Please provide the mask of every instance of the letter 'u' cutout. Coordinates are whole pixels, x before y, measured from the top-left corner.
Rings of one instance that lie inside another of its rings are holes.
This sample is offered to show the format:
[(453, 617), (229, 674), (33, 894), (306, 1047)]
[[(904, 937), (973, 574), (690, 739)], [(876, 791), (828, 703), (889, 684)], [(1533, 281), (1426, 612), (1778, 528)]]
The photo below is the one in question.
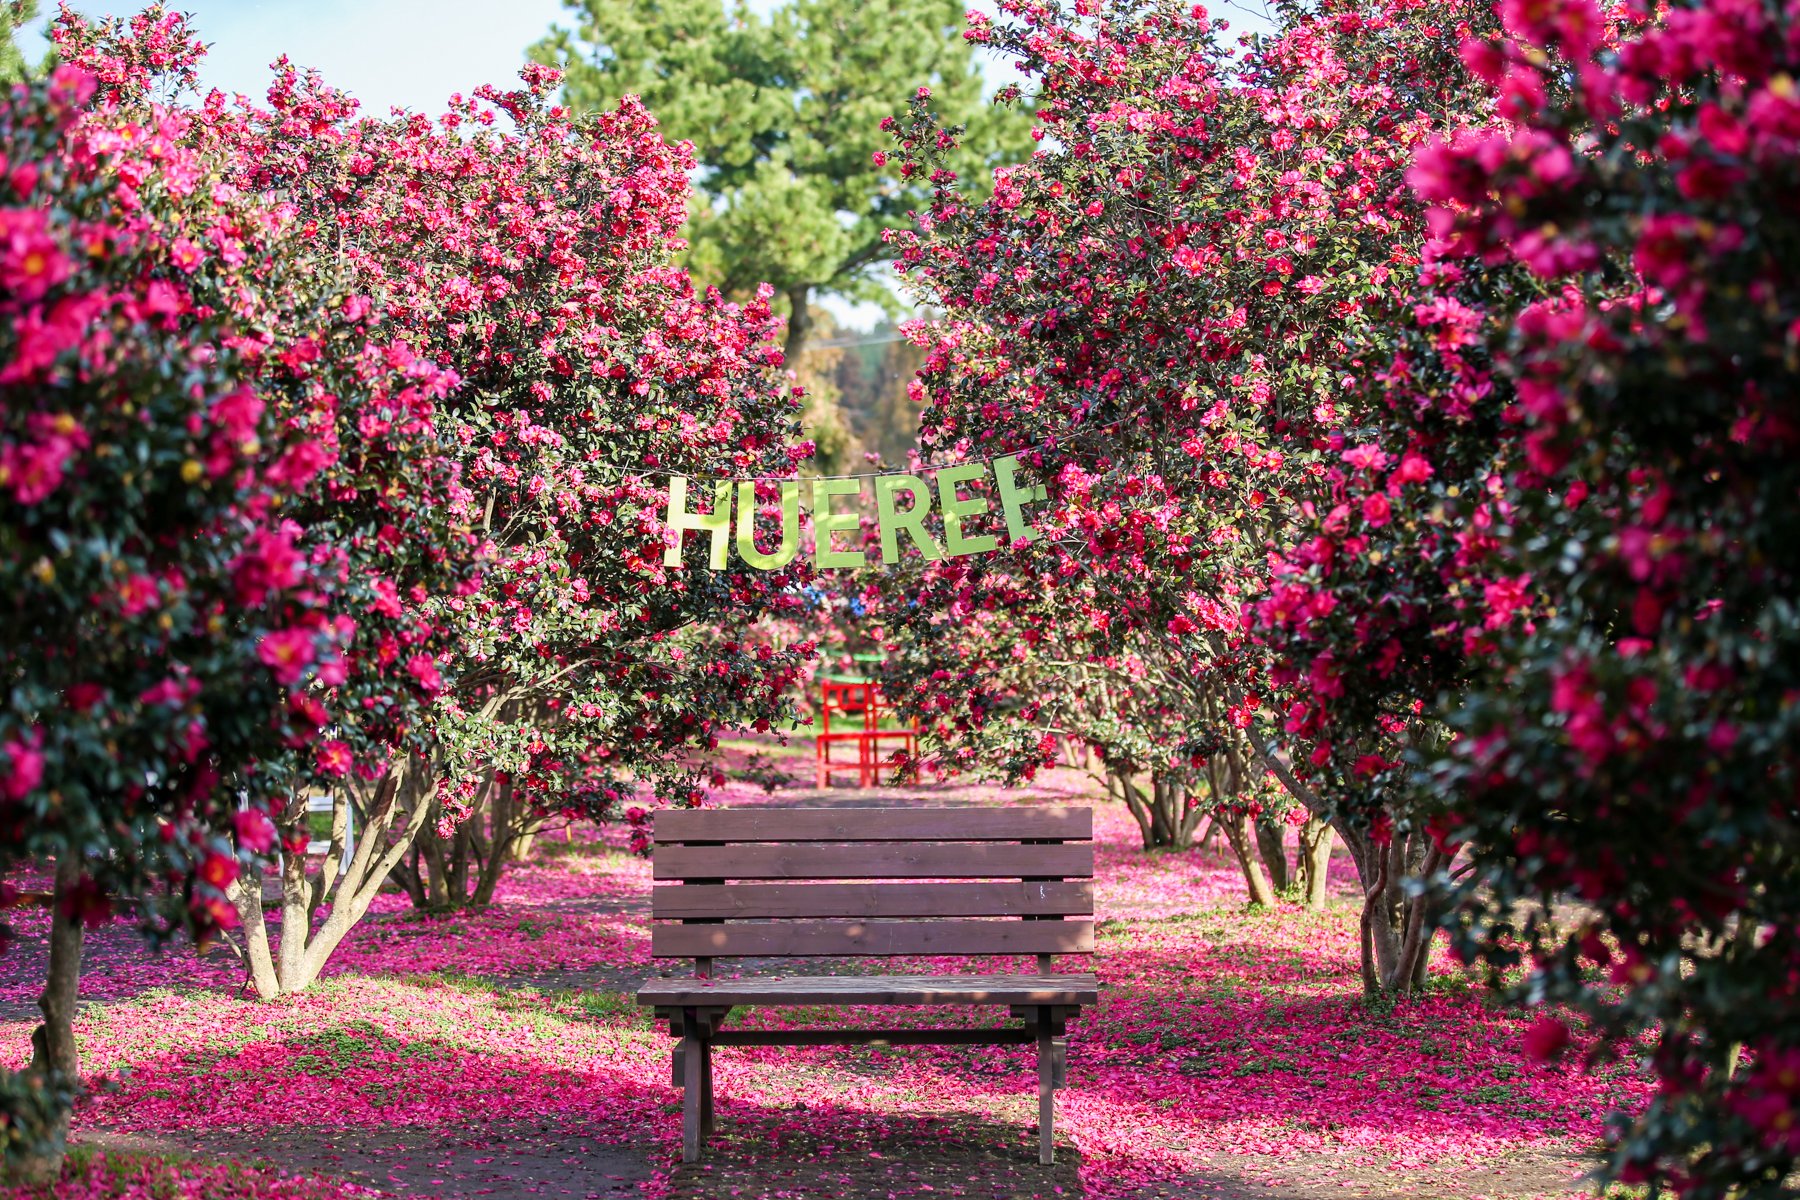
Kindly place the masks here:
[(755, 481), (742, 481), (737, 486), (736, 544), (739, 556), (751, 567), (762, 570), (778, 570), (793, 560), (799, 550), (799, 519), (800, 513), (799, 482), (788, 480), (780, 483), (781, 513), (781, 540), (776, 550), (768, 555), (758, 550), (754, 541), (755, 525), (758, 507)]
[(666, 521), (670, 534), (664, 557), (664, 567), (681, 567), (684, 533), (688, 530), (704, 530), (710, 535), (709, 567), (714, 570), (724, 570), (727, 565), (730, 538), (732, 487), (731, 481), (722, 480), (715, 483), (712, 512), (704, 514), (690, 513), (687, 509), (687, 478), (675, 475), (670, 481), (669, 503)]
[[(891, 565), (899, 561), (898, 535), (902, 531), (907, 533), (927, 561), (939, 561), (943, 556), (941, 550), (924, 525), (931, 503), (929, 486), (923, 480), (911, 475), (882, 475), (874, 479), (883, 563)], [(904, 511), (896, 510), (895, 493), (905, 491), (912, 495), (912, 505)]]

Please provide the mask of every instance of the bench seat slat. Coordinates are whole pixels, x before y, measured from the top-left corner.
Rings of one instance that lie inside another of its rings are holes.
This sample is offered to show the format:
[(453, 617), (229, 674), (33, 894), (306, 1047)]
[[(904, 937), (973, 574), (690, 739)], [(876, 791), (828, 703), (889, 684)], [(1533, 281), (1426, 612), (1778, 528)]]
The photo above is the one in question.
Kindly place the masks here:
[(760, 1005), (1028, 1005), (1091, 1006), (1097, 1003), (1098, 985), (1093, 974), (1047, 975), (985, 975), (757, 976), (738, 979), (658, 978), (647, 981), (636, 995), (641, 1005), (666, 1007)]
[(951, 919), (924, 921), (817, 921), (805, 920), (720, 924), (656, 925), (652, 927), (652, 957), (697, 957), (960, 955), (1090, 953), (1094, 947), (1093, 920), (1028, 921)]
[(1094, 872), (1092, 844), (1024, 845), (970, 843), (750, 844), (726, 846), (659, 845), (653, 859), (654, 880), (706, 879), (791, 880), (1048, 877), (1057, 878), (1090, 878)]
[(653, 887), (653, 916), (658, 919), (853, 917), (1091, 916), (1093, 909), (1092, 883), (1084, 881), (1056, 882), (1009, 882), (943, 883), (738, 884), (734, 885), (666, 884)]
[(751, 842), (1014, 841), (1033, 839), (1082, 841), (1092, 839), (1092, 810), (1086, 807), (1043, 806), (1002, 809), (984, 807), (958, 808), (844, 808), (797, 810), (749, 808), (735, 809), (666, 809), (655, 814), (655, 840), (660, 846), (688, 841)]

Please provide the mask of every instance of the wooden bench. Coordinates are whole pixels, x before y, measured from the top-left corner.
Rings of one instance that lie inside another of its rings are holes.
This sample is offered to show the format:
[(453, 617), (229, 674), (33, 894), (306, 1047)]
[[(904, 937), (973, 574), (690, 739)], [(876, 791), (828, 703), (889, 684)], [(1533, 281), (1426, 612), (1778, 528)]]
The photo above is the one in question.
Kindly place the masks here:
[[(1098, 998), (1093, 974), (1053, 974), (1052, 955), (1094, 952), (1092, 809), (1070, 807), (992, 808), (879, 808), (663, 810), (655, 818), (652, 956), (694, 958), (694, 977), (660, 977), (646, 982), (637, 995), (680, 1040), (674, 1051), (674, 1084), (683, 1089), (683, 1161), (696, 1162), (713, 1125), (712, 1052), (714, 1046), (861, 1044), (1034, 1044), (1038, 1053), (1040, 1162), (1053, 1161), (1053, 1089), (1064, 1081), (1066, 1022)], [(1023, 1024), (1007, 1028), (736, 1030), (722, 1028), (732, 1008), (754, 1005), (1006, 1005)], [(731, 957), (770, 958), (842, 956), (1036, 956), (1037, 974), (885, 975), (759, 975), (716, 979), (713, 960)]]

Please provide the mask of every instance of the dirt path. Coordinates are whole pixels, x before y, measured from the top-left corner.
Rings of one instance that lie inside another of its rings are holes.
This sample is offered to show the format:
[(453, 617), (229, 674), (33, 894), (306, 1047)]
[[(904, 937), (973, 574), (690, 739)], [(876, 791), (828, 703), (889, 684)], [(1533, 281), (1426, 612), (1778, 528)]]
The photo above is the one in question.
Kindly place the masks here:
[(645, 1156), (547, 1125), (516, 1125), (458, 1129), (286, 1127), (253, 1132), (237, 1129), (197, 1129), (158, 1135), (89, 1130), (78, 1142), (102, 1149), (268, 1165), (290, 1173), (335, 1177), (397, 1196), (523, 1200), (528, 1197), (635, 1198), (652, 1172)]

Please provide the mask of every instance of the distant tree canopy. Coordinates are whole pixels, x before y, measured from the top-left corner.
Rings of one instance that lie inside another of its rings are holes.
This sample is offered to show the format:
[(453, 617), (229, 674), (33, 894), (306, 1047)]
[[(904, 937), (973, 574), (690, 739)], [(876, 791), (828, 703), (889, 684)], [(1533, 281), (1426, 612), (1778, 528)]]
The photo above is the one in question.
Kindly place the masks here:
[(16, 41), (18, 31), (37, 16), (37, 0), (0, 0), (0, 85), (20, 82), (31, 76), (33, 70)]
[(921, 86), (930, 87), (939, 112), (968, 129), (949, 168), (969, 179), (987, 179), (995, 165), (1028, 157), (1030, 121), (1020, 110), (985, 104), (974, 47), (963, 38), (960, 0), (788, 0), (764, 16), (724, 0), (565, 0), (577, 27), (557, 30), (532, 48), (532, 57), (566, 71), (566, 99), (575, 109), (605, 109), (627, 93), (641, 96), (671, 141), (690, 140), (701, 169), (691, 230), (691, 267), (701, 279), (739, 296), (768, 281), (786, 299), (791, 317), (786, 346), (790, 364), (811, 329), (813, 300), (821, 293), (891, 304), (894, 296), (875, 274), (890, 257), (882, 232), (929, 202), (930, 182), (902, 177), (899, 161), (885, 162), (890, 141), (879, 124)]

